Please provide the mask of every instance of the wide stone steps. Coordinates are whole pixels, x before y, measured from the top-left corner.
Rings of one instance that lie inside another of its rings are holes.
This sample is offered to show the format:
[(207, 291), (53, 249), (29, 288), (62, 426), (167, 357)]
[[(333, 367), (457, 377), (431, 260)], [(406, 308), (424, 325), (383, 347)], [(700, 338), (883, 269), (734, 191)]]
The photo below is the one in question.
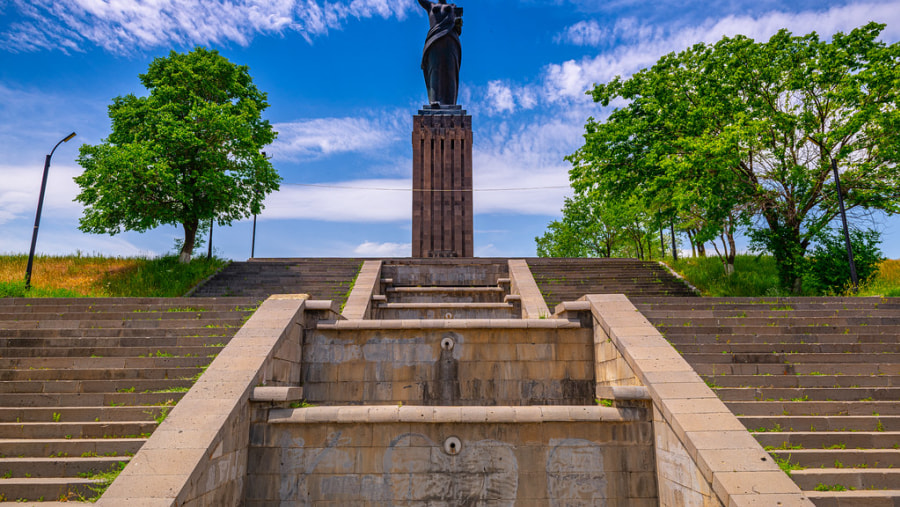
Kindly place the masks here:
[(9, 478), (5, 475), (18, 478), (56, 478), (68, 476), (74, 477), (83, 474), (89, 474), (98, 470), (109, 470), (131, 459), (127, 456), (89, 456), (68, 459), (63, 461), (53, 458), (38, 458), (34, 457), (24, 458), (0, 458), (0, 477)]
[(792, 401), (730, 401), (724, 402), (735, 415), (742, 416), (813, 415), (849, 416), (900, 415), (900, 404), (894, 401)]
[(53, 381), (76, 380), (143, 380), (176, 379), (190, 378), (201, 372), (201, 368), (185, 368), (157, 368), (135, 369), (126, 368), (108, 369), (84, 369), (80, 370), (62, 369), (28, 369), (24, 370), (14, 369), (0, 370), (0, 381)]
[(163, 404), (170, 400), (179, 401), (185, 392), (172, 391), (170, 392), (133, 393), (59, 393), (20, 394), (0, 393), (0, 407), (43, 407), (66, 406), (92, 406), (149, 405)]
[(864, 387), (900, 387), (900, 375), (867, 376), (863, 375), (833, 375), (817, 374), (815, 375), (702, 375), (706, 380), (720, 387), (752, 387), (787, 388), (841, 388)]
[(53, 458), (64, 460), (70, 457), (93, 456), (93, 455), (102, 456), (127, 457), (136, 453), (147, 439), (143, 437), (130, 438), (52, 439), (8, 439), (0, 440), (0, 454), (5, 457), (30, 457)]
[(836, 416), (832, 415), (812, 416), (742, 416), (738, 418), (749, 430), (758, 432), (777, 431), (807, 431), (830, 432), (851, 432), (856, 431), (873, 432), (877, 431), (900, 432), (900, 416), (892, 416), (880, 415), (873, 418), (871, 414), (864, 416)]
[(184, 388), (189, 388), (193, 383), (193, 379), (189, 378), (182, 379), (130, 380), (70, 380), (48, 381), (7, 381), (0, 383), (0, 394), (17, 393), (125, 393), (131, 392), (146, 393), (154, 391)]
[(821, 484), (834, 485), (839, 485), (845, 488), (854, 490), (897, 489), (900, 484), (900, 470), (882, 469), (861, 469), (849, 470), (837, 468), (797, 470), (790, 474), (801, 489), (812, 490)]
[(115, 469), (136, 452), (169, 411), (256, 308), (257, 300), (245, 298), (118, 299), (56, 299), (0, 300), (0, 486), (0, 499), (18, 501), (74, 501), (95, 496), (93, 475)]
[(528, 265), (549, 308), (553, 308), (562, 301), (576, 300), (586, 294), (624, 294), (630, 298), (652, 296), (693, 296), (694, 294), (686, 285), (657, 263), (632, 259), (539, 259), (527, 259)]
[(57, 407), (0, 407), (0, 423), (39, 422), (55, 421), (80, 422), (152, 420), (172, 408), (159, 405), (144, 406), (72, 407), (61, 406)]
[(842, 468), (896, 468), (900, 471), (900, 450), (889, 449), (792, 449), (788, 450), (771, 451), (772, 455), (781, 460), (785, 460), (806, 468), (832, 468), (838, 465)]
[(245, 262), (233, 262), (195, 291), (194, 296), (200, 297), (213, 296), (248, 296), (263, 299), (273, 294), (286, 293), (297, 294), (301, 293), (310, 294), (312, 299), (323, 300), (334, 300), (341, 304), (345, 301), (350, 287), (362, 264), (362, 259), (337, 258), (330, 259), (255, 259)]
[(45, 422), (20, 422), (0, 423), (0, 439), (44, 439), (67, 438), (119, 438), (147, 436), (155, 430), (157, 423), (152, 421), (82, 422), (49, 421)]
[(64, 479), (63, 478), (20, 478), (0, 479), (0, 489), (2, 498), (13, 500), (19, 504), (28, 500), (69, 502), (77, 501), (81, 498), (91, 498), (96, 494), (89, 488), (92, 486), (96, 487), (100, 481), (93, 479), (76, 477)]
[(760, 443), (784, 463), (791, 462), (790, 475), (819, 507), (874, 506), (900, 506), (900, 460), (900, 313), (900, 299), (865, 298), (702, 298), (645, 298), (637, 301), (636, 305), (706, 381)]

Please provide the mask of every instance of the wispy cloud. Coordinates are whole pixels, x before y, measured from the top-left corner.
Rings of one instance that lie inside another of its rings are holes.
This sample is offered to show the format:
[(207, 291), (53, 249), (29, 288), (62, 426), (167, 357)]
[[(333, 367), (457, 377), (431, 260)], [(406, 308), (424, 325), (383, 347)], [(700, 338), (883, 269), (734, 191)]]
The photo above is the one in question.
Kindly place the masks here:
[(353, 250), (354, 255), (364, 257), (407, 257), (411, 255), (411, 243), (399, 243), (385, 242), (381, 243), (366, 241)]
[(411, 192), (411, 181), (407, 179), (375, 179), (338, 182), (330, 185), (326, 184), (319, 186), (283, 185), (281, 190), (268, 196), (265, 202), (265, 209), (261, 217), (268, 219), (296, 219), (319, 220), (333, 222), (352, 222), (371, 223), (409, 220), (412, 207)]
[(335, 154), (351, 152), (384, 151), (387, 145), (397, 142), (408, 135), (409, 123), (408, 114), (386, 112), (368, 115), (379, 120), (355, 117), (303, 119), (295, 122), (274, 124), (274, 129), (279, 133), (278, 138), (271, 146), (271, 151), (275, 158), (292, 160), (305, 159), (315, 159)]
[(684, 49), (698, 42), (714, 43), (725, 36), (745, 35), (758, 40), (765, 40), (784, 27), (798, 35), (815, 31), (825, 38), (839, 31), (846, 32), (874, 20), (888, 25), (882, 34), (883, 40), (892, 41), (900, 40), (900, 10), (896, 1), (861, 3), (835, 7), (825, 10), (811, 10), (800, 12), (773, 11), (755, 16), (729, 16), (706, 20), (693, 26), (645, 24), (633, 18), (619, 19), (612, 27), (604, 28), (594, 20), (583, 21), (569, 27), (557, 36), (557, 40), (581, 45), (598, 46), (611, 45), (615, 48), (597, 55), (548, 65), (545, 69), (542, 98), (551, 103), (576, 99), (589, 100), (583, 94), (594, 84), (608, 81), (617, 75), (627, 76), (654, 63), (665, 54)]
[(341, 28), (347, 20), (376, 17), (402, 19), (414, 6), (413, 0), (345, 0), (341, 1), (307, 0), (75, 0), (64, 2), (52, 0), (12, 0), (12, 8), (18, 13), (18, 20), (3, 28), (0, 38), (7, 51), (30, 51), (43, 50), (82, 51), (93, 44), (113, 53), (130, 53), (136, 50), (163, 46), (204, 44), (232, 42), (244, 46), (248, 45), (255, 35), (296, 31), (309, 41), (332, 30)]
[[(20, 218), (33, 217), (38, 202), (42, 173), (42, 162), (31, 167), (0, 166), (0, 176), (4, 184), (0, 187), (0, 225)], [(53, 165), (49, 175), (46, 190), (43, 213), (44, 218), (56, 216), (69, 218), (80, 213), (81, 205), (72, 201), (80, 190), (72, 179), (83, 171), (77, 167)]]

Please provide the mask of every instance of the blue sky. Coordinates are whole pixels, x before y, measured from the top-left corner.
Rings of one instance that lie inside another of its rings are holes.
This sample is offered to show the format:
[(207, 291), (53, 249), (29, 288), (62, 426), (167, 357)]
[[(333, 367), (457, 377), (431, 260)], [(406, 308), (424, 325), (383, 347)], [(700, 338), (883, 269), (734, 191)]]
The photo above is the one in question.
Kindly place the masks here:
[[(76, 229), (81, 205), (72, 201), (78, 190), (71, 178), (81, 172), (75, 161), (80, 143), (98, 144), (110, 132), (106, 109), (114, 96), (145, 93), (137, 78), (154, 58), (202, 45), (216, 49), (236, 64), (248, 65), (257, 86), (267, 93), (271, 107), (264, 113), (281, 134), (267, 151), (284, 179), (281, 191), (270, 196), (258, 223), (256, 256), (404, 256), (410, 253), (411, 117), (427, 99), (418, 60), (429, 22), (415, 0), (68, 0), (0, 0), (0, 252), (28, 252), (44, 157), (57, 141), (73, 130), (79, 135), (54, 155), (37, 250), (47, 253), (161, 254), (172, 250), (181, 229), (163, 227), (143, 234), (87, 235)], [(566, 155), (578, 148), (586, 118), (609, 114), (583, 94), (593, 83), (632, 73), (694, 43), (739, 34), (765, 40), (783, 26), (797, 33), (816, 31), (825, 36), (875, 21), (888, 24), (881, 37), (888, 42), (900, 41), (900, 1), (808, 1), (734, 0), (709, 3), (620, 0), (460, 0), (464, 15), (460, 103), (474, 116), (475, 250), (477, 256), (534, 256), (534, 239), (558, 214), (568, 190)], [(241, 260), (250, 256), (250, 220), (215, 229), (213, 247), (223, 256)], [(900, 219), (876, 217), (875, 224), (884, 234), (884, 253), (900, 259)]]

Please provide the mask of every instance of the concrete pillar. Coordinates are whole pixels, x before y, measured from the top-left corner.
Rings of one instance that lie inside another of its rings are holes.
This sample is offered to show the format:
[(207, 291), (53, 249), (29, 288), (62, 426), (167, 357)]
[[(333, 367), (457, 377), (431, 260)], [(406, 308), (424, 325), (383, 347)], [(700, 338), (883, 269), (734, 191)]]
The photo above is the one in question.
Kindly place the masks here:
[(471, 117), (458, 106), (444, 106), (438, 109), (431, 109), (427, 106), (413, 117), (413, 206), (412, 257), (473, 257), (472, 127)]

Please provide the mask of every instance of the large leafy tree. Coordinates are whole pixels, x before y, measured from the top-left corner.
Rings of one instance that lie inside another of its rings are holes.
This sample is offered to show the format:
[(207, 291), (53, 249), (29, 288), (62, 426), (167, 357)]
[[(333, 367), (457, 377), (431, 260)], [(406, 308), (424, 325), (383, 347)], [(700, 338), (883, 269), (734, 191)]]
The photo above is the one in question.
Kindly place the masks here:
[(167, 58), (156, 58), (139, 78), (150, 93), (144, 97), (129, 95), (114, 98), (108, 112), (112, 122), (111, 134), (100, 145), (82, 145), (78, 161), (85, 171), (74, 180), (82, 189), (76, 200), (86, 205), (79, 227), (86, 232), (116, 234), (124, 230), (145, 231), (163, 224), (180, 225), (185, 233), (180, 258), (182, 262), (189, 262), (201, 224), (214, 220), (224, 225), (260, 212), (265, 195), (279, 188), (280, 177), (260, 150), (275, 139), (276, 134), (261, 114), (268, 106), (266, 95), (254, 86), (247, 67), (233, 64), (213, 50), (197, 48), (186, 54), (171, 52)]
[(849, 208), (867, 208), (893, 213), (900, 211), (898, 162), (900, 73), (900, 44), (888, 45), (876, 39), (885, 26), (872, 23), (846, 34), (837, 33), (829, 43), (816, 35), (794, 36), (784, 29), (764, 43), (744, 37), (725, 38), (715, 45), (699, 44), (680, 53), (664, 56), (657, 64), (626, 79), (617, 78), (588, 92), (604, 106), (623, 98), (627, 105), (614, 111), (605, 122), (588, 119), (584, 146), (568, 159), (575, 164), (569, 175), (577, 194), (639, 200), (649, 212), (665, 208), (689, 221), (697, 240), (709, 241), (720, 235), (727, 246), (737, 226), (750, 226), (750, 233), (776, 257), (783, 285), (799, 291), (804, 254), (815, 237), (837, 216), (838, 202), (830, 165), (833, 159), (840, 168), (844, 197)]

